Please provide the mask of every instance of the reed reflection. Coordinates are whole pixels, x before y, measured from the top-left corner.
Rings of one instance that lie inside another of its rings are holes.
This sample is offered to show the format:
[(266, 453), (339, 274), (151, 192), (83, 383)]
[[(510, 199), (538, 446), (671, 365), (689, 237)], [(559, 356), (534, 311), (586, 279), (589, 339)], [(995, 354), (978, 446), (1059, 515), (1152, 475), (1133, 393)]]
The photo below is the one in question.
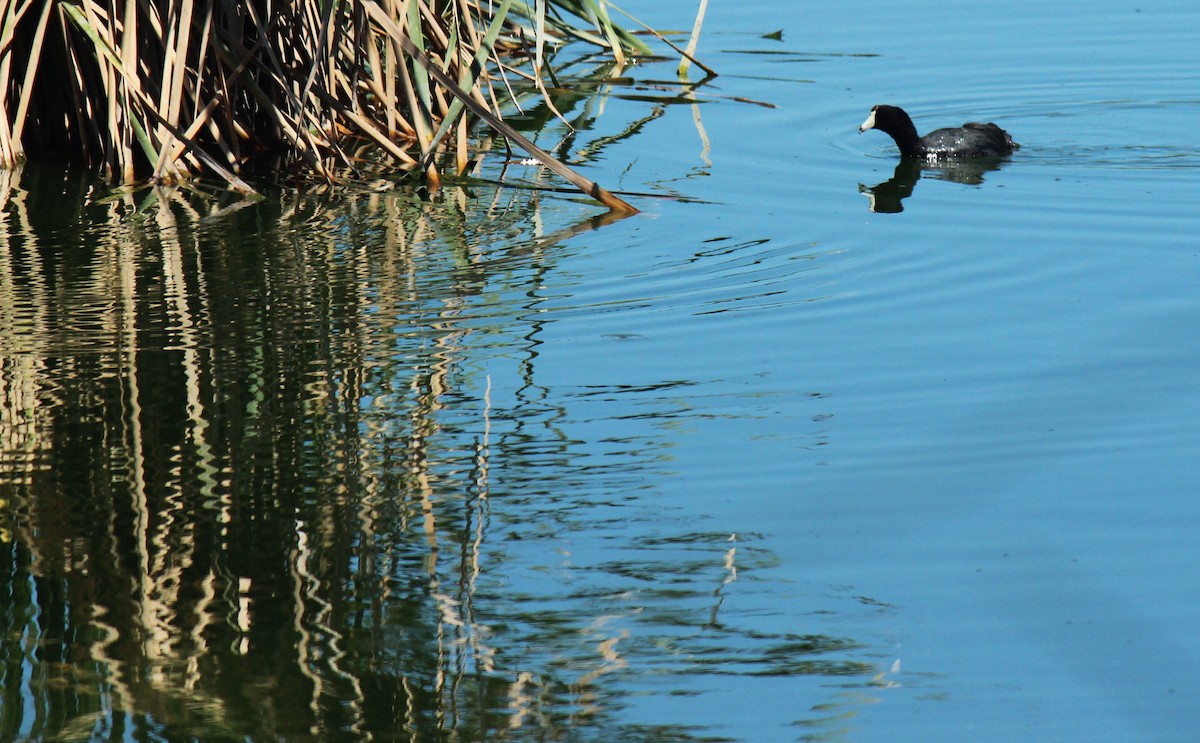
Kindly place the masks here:
[[(110, 218), (84, 271), (48, 266), (44, 257), (88, 242), (88, 235), (58, 232), (53, 245), (38, 245), (44, 227), (23, 199), (3, 204), (24, 226), (5, 235), (3, 276), (11, 282), (2, 345), (3, 522), (6, 629), (5, 656), (24, 672), (4, 679), (6, 738), (158, 726), (274, 737), (368, 728), (369, 708), (412, 710), (411, 729), (436, 728), (470, 675), (459, 642), (472, 626), (456, 576), (478, 546), (486, 488), (486, 442), (473, 438), (487, 406), (462, 389), (483, 380), (456, 378), (468, 332), (455, 318), (485, 280), (466, 234), (485, 235), (510, 227), (511, 221), (467, 223), (460, 205), (368, 196), (336, 211), (314, 199), (279, 202), (213, 216), (179, 192), (160, 190), (107, 202)], [(403, 683), (368, 684), (375, 648), (408, 648), (391, 668)], [(477, 419), (446, 435), (437, 419), (448, 398), (466, 398)], [(58, 207), (94, 209), (97, 203), (80, 194)], [(83, 215), (59, 212), (53, 225), (86, 224)], [(61, 327), (86, 327), (89, 333), (63, 341)], [(396, 328), (396, 307), (410, 308)]]
[[(595, 223), (565, 224), (523, 193), (478, 191), (490, 209), (449, 188), (432, 201), (387, 194), (281, 196), (250, 205), (178, 189), (104, 195), (65, 180), (49, 202), (12, 182), (0, 247), (7, 324), (0, 331), (0, 566), (2, 738), (220, 737), (465, 738), (612, 730), (627, 700), (630, 658), (671, 673), (827, 674), (868, 678), (874, 670), (845, 638), (752, 632), (723, 616), (722, 595), (740, 570), (771, 560), (752, 535), (737, 543), (718, 530), (641, 538), (619, 534), (630, 521), (660, 518), (636, 498), (666, 466), (683, 380), (608, 389), (563, 390), (546, 383), (538, 372), (548, 320), (542, 294), (565, 250), (556, 242)], [(561, 535), (616, 543), (610, 563), (557, 566)], [(638, 407), (620, 436), (588, 430), (613, 416), (614, 403)], [(540, 236), (519, 240), (531, 224), (547, 225)]]

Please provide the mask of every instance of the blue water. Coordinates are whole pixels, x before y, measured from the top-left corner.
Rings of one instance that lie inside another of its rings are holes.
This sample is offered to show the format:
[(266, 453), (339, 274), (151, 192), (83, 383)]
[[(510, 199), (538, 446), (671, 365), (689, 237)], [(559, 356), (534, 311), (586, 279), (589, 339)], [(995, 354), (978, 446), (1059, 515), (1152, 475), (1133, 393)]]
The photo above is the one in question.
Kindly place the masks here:
[[(644, 213), (589, 231), (582, 224), (599, 210), (573, 194), (495, 189), (493, 181), (559, 183), (537, 169), (486, 158), (470, 188), (415, 205), (403, 194), (273, 198), (201, 218), (180, 206), (135, 214), (94, 195), (81, 217), (30, 220), (11, 203), (0, 258), (11, 281), (0, 339), (3, 456), (0, 460), (0, 559), (7, 602), (3, 734), (89, 738), (219, 739), (1192, 741), (1199, 704), (1200, 492), (1200, 291), (1200, 44), (1200, 8), (1188, 3), (1105, 3), (1076, 8), (1049, 4), (712, 4), (698, 54), (721, 73), (681, 105), (673, 62), (642, 63), (565, 113), (577, 130), (566, 153), (583, 173), (632, 200)], [(971, 173), (925, 168), (901, 201), (875, 188), (897, 175), (893, 142), (857, 127), (875, 103), (904, 105), (921, 130), (994, 120), (1023, 145), (1011, 159)], [(689, 29), (695, 3), (673, 0), (634, 11), (654, 27)], [(536, 138), (548, 147), (569, 137), (552, 119)]]
[[(854, 740), (1189, 740), (1195, 710), (1200, 528), (1196, 372), (1200, 365), (1199, 139), (1192, 124), (1200, 110), (1200, 53), (1194, 43), (1200, 12), (1184, 3), (1091, 6), (910, 4), (861, 7), (767, 3), (710, 9), (701, 56), (723, 75), (699, 91), (696, 112), (675, 110), (640, 133), (631, 166), (605, 161), (610, 183), (637, 191), (650, 182), (704, 203), (636, 202), (650, 213), (586, 239), (586, 254), (572, 261), (571, 304), (606, 308), (606, 312), (552, 323), (546, 345), (563, 351), (549, 366), (558, 385), (643, 388), (683, 379), (688, 385), (658, 393), (612, 392), (618, 407), (596, 434), (629, 430), (623, 417), (645, 405), (679, 409), (680, 423), (651, 437), (668, 442), (669, 468), (639, 502), (653, 518), (738, 535), (772, 559), (725, 587), (722, 613), (737, 625), (854, 637), (878, 666), (873, 683), (798, 682), (793, 677), (709, 685), (663, 710), (658, 695), (638, 706), (642, 720), (674, 719), (748, 740), (786, 740), (819, 733)], [(899, 214), (872, 213), (861, 188), (888, 180), (896, 163), (894, 145), (880, 133), (855, 134), (871, 104), (905, 105), (922, 131), (970, 120), (994, 121), (1013, 133), (1023, 149), (977, 184), (956, 183), (928, 170)], [(603, 544), (571, 555), (582, 564), (606, 559)], [(675, 3), (654, 10), (658, 20), (683, 10)], [(721, 95), (773, 103), (775, 109), (731, 101)], [(604, 115), (622, 120), (619, 100)]]

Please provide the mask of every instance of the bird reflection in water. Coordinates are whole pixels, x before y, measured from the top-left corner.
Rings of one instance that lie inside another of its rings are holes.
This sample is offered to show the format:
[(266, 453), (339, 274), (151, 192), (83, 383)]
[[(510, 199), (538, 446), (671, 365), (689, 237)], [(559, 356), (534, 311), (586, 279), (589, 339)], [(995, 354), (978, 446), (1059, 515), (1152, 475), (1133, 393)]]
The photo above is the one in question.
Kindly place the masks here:
[(969, 185), (979, 185), (983, 183), (985, 174), (1002, 168), (1008, 161), (1002, 158), (977, 158), (929, 162), (915, 158), (904, 157), (900, 159), (891, 178), (874, 186), (859, 185), (859, 192), (870, 197), (870, 211), (878, 213), (898, 213), (903, 211), (903, 200), (912, 195), (918, 180), (925, 177)]

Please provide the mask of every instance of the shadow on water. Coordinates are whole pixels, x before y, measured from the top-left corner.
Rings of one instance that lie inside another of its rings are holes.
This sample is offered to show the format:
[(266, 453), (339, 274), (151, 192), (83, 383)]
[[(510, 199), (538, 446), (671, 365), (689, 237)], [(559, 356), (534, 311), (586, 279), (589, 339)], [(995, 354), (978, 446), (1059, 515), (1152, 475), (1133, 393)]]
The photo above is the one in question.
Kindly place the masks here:
[[(864, 689), (879, 683), (876, 663), (850, 638), (756, 629), (721, 611), (724, 592), (739, 574), (773, 561), (751, 535), (666, 529), (635, 497), (663, 464), (670, 426), (649, 427), (623, 438), (586, 439), (572, 420), (572, 394), (540, 379), (543, 285), (564, 251), (559, 239), (596, 226), (589, 220), (529, 235), (530, 226), (551, 222), (528, 192), (447, 189), (427, 202), (398, 193), (276, 197), (228, 204), (184, 190), (105, 193), (84, 182), (33, 169), (6, 174), (0, 204), (0, 302), (0, 696), (0, 739), (280, 738), (478, 740), (498, 737), (643, 739), (668, 732), (619, 722), (630, 691), (676, 694), (632, 672), (631, 662), (657, 678), (792, 676), (851, 678)], [(566, 570), (556, 541), (565, 532), (615, 541), (611, 561)], [(673, 388), (608, 391), (615, 398), (639, 397), (639, 418), (662, 425), (679, 415)], [(671, 740), (707, 739), (709, 731), (671, 726)], [(639, 519), (655, 524), (654, 535), (625, 531)]]
[(899, 213), (903, 211), (903, 201), (913, 195), (917, 182), (924, 177), (967, 185), (981, 185), (987, 173), (1001, 169), (1008, 163), (1009, 159), (978, 158), (930, 163), (914, 158), (900, 158), (890, 179), (874, 186), (858, 185), (859, 192), (868, 196), (870, 211), (878, 213)]

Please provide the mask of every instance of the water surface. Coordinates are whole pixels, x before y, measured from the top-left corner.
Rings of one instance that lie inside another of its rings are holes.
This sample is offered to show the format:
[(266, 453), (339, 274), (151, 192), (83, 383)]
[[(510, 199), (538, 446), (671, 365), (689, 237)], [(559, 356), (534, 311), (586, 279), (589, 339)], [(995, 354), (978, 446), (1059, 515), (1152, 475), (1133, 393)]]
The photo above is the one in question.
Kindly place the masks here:
[[(1195, 195), (1200, 192), (1200, 54), (1193, 43), (1200, 12), (1183, 3), (968, 7), (929, 3), (860, 7), (777, 3), (711, 8), (701, 52), (721, 77), (683, 91), (669, 62), (640, 64), (619, 79), (587, 59), (573, 68), (594, 81), (558, 102), (575, 133), (529, 102), (525, 123), (603, 186), (633, 192), (644, 214), (595, 229), (596, 207), (570, 194), (514, 188), (556, 182), (533, 168), (486, 158), (474, 181), (423, 201), (404, 189), (333, 196), (279, 192), (256, 204), (179, 192), (116, 194), (42, 167), (6, 177), (0, 214), (0, 655), (0, 739), (145, 739), (1189, 741), (1196, 709), (1198, 490), (1200, 275)], [(977, 119), (1000, 123), (1024, 146), (1013, 158), (982, 169), (900, 169), (890, 139), (855, 131), (872, 104), (904, 105), (922, 131)], [(659, 27), (689, 27), (693, 5), (657, 4), (644, 18)]]

